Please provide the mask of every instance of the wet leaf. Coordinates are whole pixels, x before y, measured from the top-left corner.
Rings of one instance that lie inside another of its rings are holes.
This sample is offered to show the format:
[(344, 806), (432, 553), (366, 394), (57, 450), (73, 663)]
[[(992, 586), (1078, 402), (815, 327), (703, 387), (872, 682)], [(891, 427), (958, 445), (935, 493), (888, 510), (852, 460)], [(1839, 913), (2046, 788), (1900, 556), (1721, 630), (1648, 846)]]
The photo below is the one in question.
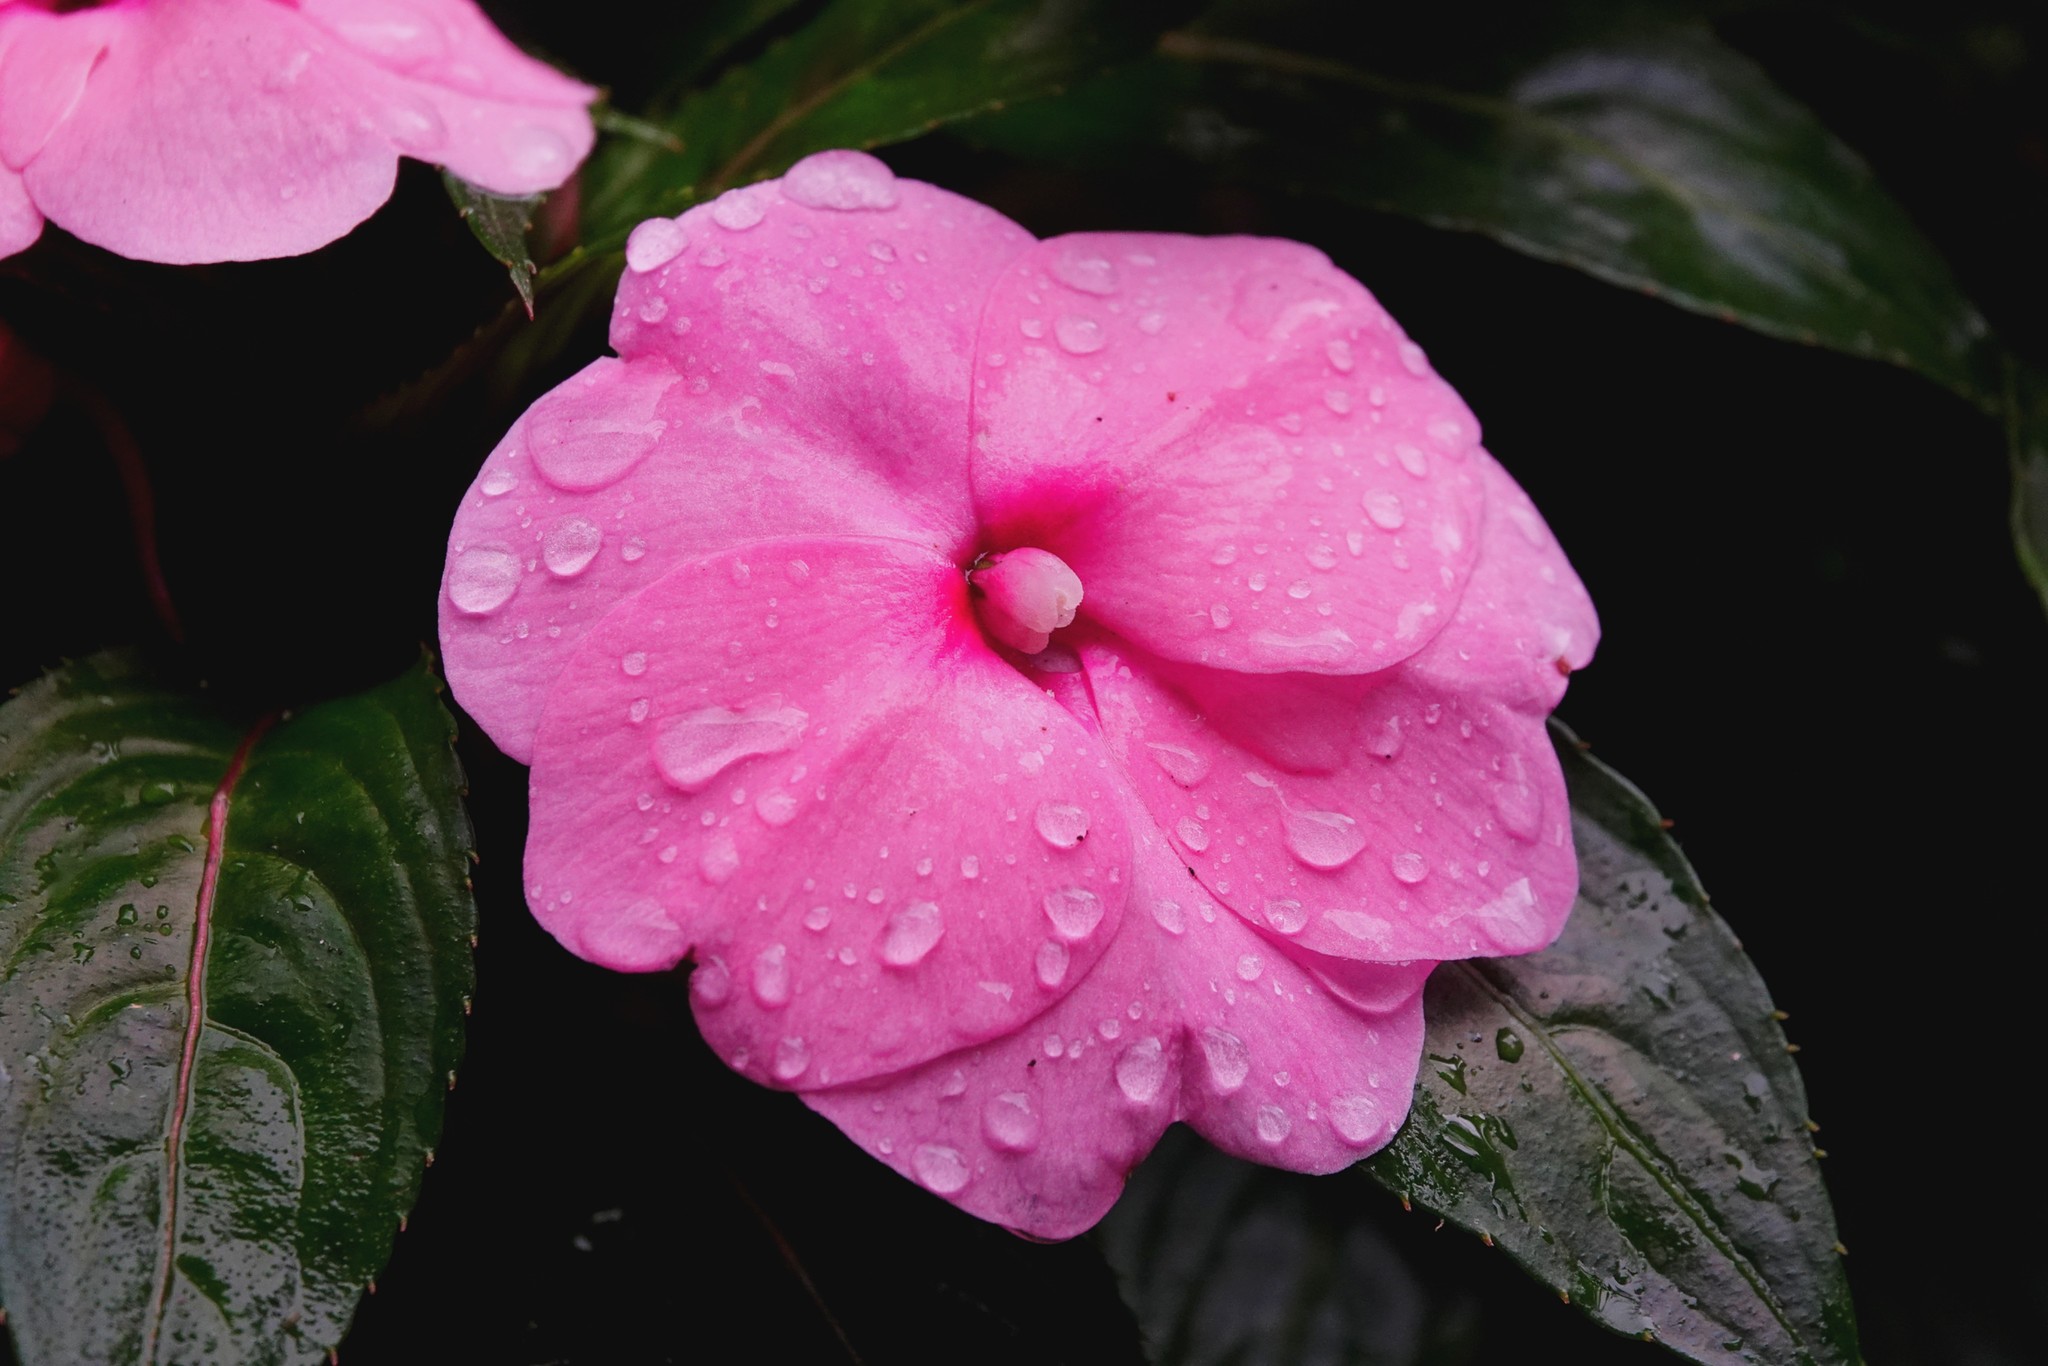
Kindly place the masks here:
[(198, 695), (169, 689), (128, 656), (98, 656), (48, 675), (0, 708), (0, 1250), (0, 1291), (23, 1366), (79, 1362), (319, 1362), (340, 1339), (364, 1285), (384, 1264), (441, 1131), (443, 1100), (461, 1049), (474, 919), (452, 723), (424, 664), (392, 684), (244, 733)]
[(534, 314), (534, 278), (536, 270), (527, 241), (534, 215), (546, 196), (539, 194), (511, 197), (491, 194), (445, 171), (442, 178), (452, 202), (475, 236), (492, 257), (504, 265), (529, 317)]
[(1809, 1128), (1804, 1089), (1764, 985), (1643, 795), (1556, 730), (1572, 798), (1581, 895), (1561, 940), (1537, 956), (1447, 965), (1432, 976), (1426, 1000), (1428, 1055), (1410, 1118), (1394, 1142), (1365, 1166), (1393, 1192), (1493, 1241), (1534, 1275), (1611, 1329), (1653, 1337), (1698, 1362), (1857, 1363), (1854, 1315)]

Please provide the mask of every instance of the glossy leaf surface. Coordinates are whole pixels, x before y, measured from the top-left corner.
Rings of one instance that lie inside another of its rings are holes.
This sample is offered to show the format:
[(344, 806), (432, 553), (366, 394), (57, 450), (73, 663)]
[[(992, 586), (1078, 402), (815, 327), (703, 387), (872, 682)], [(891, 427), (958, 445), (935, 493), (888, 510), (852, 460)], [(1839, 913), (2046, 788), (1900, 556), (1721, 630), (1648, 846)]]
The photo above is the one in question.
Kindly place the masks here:
[(461, 1050), (474, 921), (452, 723), (424, 664), (394, 683), (243, 734), (197, 696), (167, 689), (126, 656), (98, 656), (44, 677), (0, 709), (0, 1261), (0, 1287), (23, 1366), (78, 1362), (315, 1362), (339, 1341), (364, 1286), (384, 1264), (441, 1130), (443, 1099)]
[(1698, 1362), (1853, 1363), (1859, 1360), (1853, 1312), (1807, 1119), (1805, 1092), (1764, 986), (1641, 792), (1578, 749), (1559, 728), (1583, 886), (1563, 938), (1540, 955), (1448, 965), (1433, 975), (1426, 1000), (1429, 1054), (1407, 1126), (1366, 1168), (1393, 1192), (1492, 1240), (1537, 1277), (1614, 1330), (1653, 1337)]
[(512, 197), (494, 195), (444, 171), (443, 178), (449, 197), (481, 245), (505, 268), (529, 316), (533, 313), (535, 267), (527, 240), (535, 212), (546, 196), (538, 194)]

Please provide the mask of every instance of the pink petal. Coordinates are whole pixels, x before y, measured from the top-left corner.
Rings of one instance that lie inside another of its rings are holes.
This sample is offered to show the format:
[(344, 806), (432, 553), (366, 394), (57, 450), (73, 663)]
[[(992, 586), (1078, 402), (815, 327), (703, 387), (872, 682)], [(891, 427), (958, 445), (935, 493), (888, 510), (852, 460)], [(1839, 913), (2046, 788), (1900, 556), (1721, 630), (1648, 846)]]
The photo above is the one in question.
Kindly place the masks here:
[(1561, 701), (1569, 674), (1589, 664), (1601, 633), (1593, 605), (1566, 557), (1526, 494), (1491, 457), (1481, 453), (1477, 460), (1488, 491), (1487, 517), (1481, 530), (1479, 563), (1449, 626), (1409, 666), (1447, 689), (1487, 694), (1537, 716), (1547, 715)]
[[(526, 759), (547, 688), (583, 633), (616, 602), (682, 562), (754, 537), (822, 532), (901, 536), (966, 556), (972, 528), (966, 481), (967, 355), (987, 279), (1030, 240), (1001, 216), (938, 189), (888, 178), (895, 207), (866, 213), (819, 210), (789, 201), (771, 182), (674, 219), (644, 223), (631, 240), (613, 336), (625, 361), (601, 360), (535, 404), (484, 465), (452, 528), (441, 636), (455, 695), (504, 751)], [(589, 560), (567, 550), (597, 538), (601, 549)], [(466, 580), (497, 586), (457, 597)], [(851, 153), (882, 177), (882, 163)], [(565, 552), (550, 560), (551, 537)]]
[(26, 249), (39, 238), (44, 220), (27, 195), (19, 174), (0, 164), (0, 259)]
[(321, 5), (323, 23), (272, 0), (215, 0), (209, 4), (127, 5), (49, 16), (15, 43), (9, 61), (32, 62), (36, 81), (0, 86), (0, 153), (23, 170), (27, 191), (44, 214), (83, 239), (134, 258), (180, 263), (273, 257), (308, 252), (346, 233), (389, 198), (400, 152), (436, 161), (491, 190), (520, 194), (561, 184), (592, 144), (586, 89), (518, 53), (466, 2), (376, 6), (381, 13), (425, 16), (443, 52), (436, 60), (383, 62), (364, 52), (389, 25), (342, 23), (372, 15), (368, 3)]
[(1418, 652), (1447, 622), (1473, 566), (1484, 492), (1473, 462), (1478, 423), (1363, 288), (1304, 245), (1260, 239), (1086, 234), (1044, 241), (1004, 273), (985, 314), (976, 360), (974, 488), (993, 549), (1038, 545), (1067, 561), (1087, 588), (1086, 616), (1165, 657), (1247, 672), (1366, 673)]
[(385, 68), (453, 91), (519, 104), (580, 109), (592, 103), (598, 91), (527, 55), (509, 41), (470, 0), (295, 0), (300, 12)]
[(980, 640), (956, 564), (910, 542), (845, 538), (772, 540), (683, 565), (612, 611), (580, 644), (553, 688), (535, 747), (526, 881), (536, 915), (571, 951), (618, 970), (663, 970), (693, 952), (698, 1016), (707, 1040), (741, 1072), (767, 1082), (807, 1089), (893, 1071), (1013, 1031), (1085, 976), (1118, 930), (1129, 873), (1129, 831), (1096, 742)]
[(1404, 1117), (1421, 1050), (1420, 989), (1427, 967), (1408, 973), (1381, 1013), (1363, 1014), (1340, 1002), (1281, 947), (1268, 942), (1195, 892), (1162, 837), (1141, 819), (1132, 909), (1109, 952), (1070, 994), (1014, 1034), (887, 1078), (805, 1094), (805, 1101), (895, 1170), (977, 1215), (1041, 1239), (1072, 1237), (1095, 1224), (1119, 1195), (1125, 1178), (1173, 1119), (1184, 1119), (1224, 1149), (1270, 1164), (1313, 1173), (1339, 1170), (1384, 1144)]
[(1409, 667), (1359, 679), (1243, 675), (1157, 660), (1099, 639), (1080, 648), (1105, 739), (1129, 774), (1145, 806), (1204, 889), (1251, 924), (1313, 952), (1337, 958), (1384, 962), (1523, 953), (1546, 945), (1562, 927), (1577, 888), (1563, 780), (1541, 716), (1444, 685)]

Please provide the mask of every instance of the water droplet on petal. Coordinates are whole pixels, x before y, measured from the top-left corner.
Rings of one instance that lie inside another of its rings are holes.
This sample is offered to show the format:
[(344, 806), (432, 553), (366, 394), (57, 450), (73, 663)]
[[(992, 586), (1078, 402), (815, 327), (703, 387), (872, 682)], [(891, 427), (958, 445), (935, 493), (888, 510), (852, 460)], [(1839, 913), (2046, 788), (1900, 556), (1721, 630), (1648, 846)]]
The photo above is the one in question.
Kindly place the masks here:
[(712, 834), (699, 861), (699, 871), (704, 880), (713, 885), (723, 885), (740, 866), (740, 857), (731, 834), (722, 829)]
[(1524, 782), (1510, 781), (1496, 784), (1493, 793), (1494, 807), (1501, 824), (1510, 834), (1524, 841), (1534, 841), (1539, 833), (1543, 810), (1543, 798), (1538, 788)]
[(1119, 1089), (1128, 1100), (1139, 1105), (1150, 1104), (1160, 1093), (1166, 1076), (1167, 1065), (1162, 1042), (1158, 1037), (1147, 1037), (1133, 1043), (1119, 1057), (1114, 1068), (1114, 1078)]
[(1352, 861), (1365, 847), (1365, 835), (1352, 817), (1338, 812), (1288, 810), (1283, 817), (1284, 837), (1289, 851), (1301, 862), (1311, 867), (1324, 870), (1340, 868)]
[(704, 1007), (715, 1008), (724, 1004), (730, 998), (731, 978), (724, 960), (713, 955), (695, 967), (688, 980), (693, 1000)]
[(539, 125), (515, 125), (501, 134), (500, 143), (513, 173), (520, 180), (558, 184), (574, 166), (575, 156), (567, 140), (552, 128)]
[(581, 574), (591, 563), (600, 549), (603, 537), (602, 532), (595, 524), (581, 517), (570, 517), (554, 525), (543, 537), (542, 556), (547, 569), (556, 577), (567, 578)]
[(1349, 1145), (1361, 1147), (1371, 1144), (1383, 1132), (1385, 1125), (1378, 1103), (1365, 1094), (1351, 1094), (1337, 1097), (1329, 1103), (1328, 1108), (1333, 1127), (1341, 1139)]
[(1349, 373), (1353, 370), (1354, 362), (1352, 350), (1348, 342), (1342, 339), (1332, 339), (1325, 344), (1325, 353), (1330, 365), (1341, 373)]
[(1264, 901), (1265, 920), (1278, 932), (1287, 935), (1297, 934), (1305, 927), (1309, 915), (1299, 900), (1291, 898), (1274, 898)]
[(458, 555), (448, 573), (447, 590), (449, 600), (461, 612), (471, 615), (488, 615), (501, 607), (516, 593), (523, 570), (518, 557), (510, 551), (496, 548), (471, 548)]
[(607, 487), (623, 477), (652, 451), (667, 423), (655, 416), (656, 407), (675, 381), (675, 373), (659, 360), (649, 359), (630, 363), (614, 360), (597, 362), (540, 399), (524, 417), (526, 449), (536, 468), (549, 483), (568, 491), (589, 491)]
[(1277, 1145), (1286, 1139), (1291, 1130), (1291, 1119), (1285, 1110), (1276, 1105), (1268, 1104), (1260, 1107), (1255, 1120), (1255, 1126), (1259, 1139), (1270, 1145)]
[(970, 1177), (970, 1169), (961, 1154), (953, 1148), (937, 1144), (923, 1144), (913, 1151), (911, 1162), (913, 1172), (919, 1182), (934, 1192), (943, 1195), (952, 1195), (964, 1188)]
[(621, 670), (630, 677), (638, 677), (644, 674), (648, 663), (648, 657), (645, 651), (632, 651), (621, 657)]
[(1152, 908), (1154, 921), (1166, 932), (1178, 936), (1184, 932), (1185, 924), (1182, 908), (1178, 903), (1170, 900), (1161, 899), (1155, 901)]
[(1363, 506), (1369, 520), (1376, 526), (1384, 530), (1397, 530), (1405, 524), (1405, 514), (1400, 497), (1390, 491), (1376, 490), (1365, 494), (1362, 500)]
[(1041, 1125), (1040, 1117), (1032, 1110), (1029, 1096), (1022, 1092), (1005, 1092), (991, 1097), (984, 1108), (983, 1117), (984, 1132), (991, 1147), (1010, 1152), (1027, 1152), (1035, 1148), (1039, 1140)]
[(1411, 341), (1403, 340), (1398, 347), (1399, 355), (1403, 365), (1412, 375), (1423, 376), (1429, 374), (1429, 364), (1425, 353), (1420, 346)]
[(1101, 296), (1113, 295), (1119, 286), (1115, 265), (1106, 257), (1090, 249), (1069, 245), (1056, 256), (1050, 273), (1062, 283), (1080, 292)]
[(1035, 965), (1037, 979), (1043, 987), (1053, 989), (1059, 987), (1064, 980), (1070, 964), (1070, 953), (1066, 945), (1054, 940), (1048, 940), (1041, 944), (1036, 954)]
[(788, 824), (797, 814), (799, 803), (793, 795), (779, 789), (772, 789), (762, 793), (755, 801), (755, 810), (761, 820), (772, 827), (780, 827)]
[(1146, 746), (1158, 764), (1175, 782), (1184, 787), (1191, 787), (1199, 783), (1209, 771), (1209, 758), (1194, 750), (1183, 746), (1161, 742), (1151, 742)]
[(1420, 448), (1408, 443), (1400, 443), (1395, 448), (1395, 455), (1402, 466), (1412, 477), (1425, 478), (1428, 474), (1428, 459), (1426, 453)]
[(1049, 892), (1043, 899), (1042, 908), (1057, 932), (1068, 941), (1084, 940), (1094, 932), (1103, 917), (1105, 909), (1101, 901), (1093, 892), (1076, 886)]
[(785, 1037), (777, 1042), (772, 1067), (772, 1075), (777, 1079), (786, 1082), (796, 1080), (807, 1068), (810, 1060), (808, 1048), (804, 1040), (797, 1037)]
[(1203, 826), (1192, 817), (1183, 817), (1177, 822), (1176, 832), (1180, 839), (1192, 852), (1203, 852), (1209, 845), (1209, 836)]
[(796, 163), (784, 175), (780, 183), (782, 193), (793, 202), (810, 208), (848, 211), (892, 209), (898, 202), (899, 193), (894, 174), (886, 164), (869, 154), (848, 150), (819, 152)]
[(1228, 1095), (1241, 1088), (1249, 1073), (1249, 1056), (1245, 1044), (1238, 1036), (1217, 1026), (1210, 1026), (1203, 1031), (1201, 1040), (1211, 1081), (1217, 1092)]
[(494, 467), (485, 474), (478, 485), (480, 490), (486, 497), (499, 497), (511, 491), (518, 483), (517, 477), (503, 467)]
[(631, 271), (642, 274), (658, 269), (679, 255), (688, 244), (687, 234), (674, 218), (651, 218), (638, 224), (629, 235), (625, 248), (626, 264)]
[(787, 1005), (791, 995), (791, 985), (786, 946), (776, 943), (761, 951), (753, 961), (751, 987), (756, 1000), (763, 1008), (774, 1009)]
[(696, 792), (712, 781), (718, 774), (743, 759), (785, 752), (798, 744), (809, 715), (796, 707), (783, 706), (779, 695), (771, 695), (738, 712), (724, 707), (710, 707), (661, 722), (654, 741), (654, 758), (666, 781), (683, 792)]
[(730, 231), (745, 231), (754, 227), (762, 221), (766, 212), (763, 196), (750, 188), (738, 188), (727, 191), (714, 201), (708, 213), (717, 225)]
[(831, 925), (832, 913), (829, 906), (821, 904), (813, 907), (804, 914), (802, 922), (805, 928), (816, 933), (821, 933)]
[(895, 912), (887, 922), (879, 952), (883, 961), (892, 967), (907, 968), (918, 964), (931, 952), (944, 934), (944, 925), (939, 906), (930, 902), (917, 902)]
[(1062, 849), (1073, 849), (1085, 836), (1089, 827), (1089, 817), (1081, 807), (1066, 803), (1049, 801), (1040, 803), (1035, 814), (1034, 821), (1037, 831), (1047, 843)]
[(1427, 862), (1421, 854), (1409, 850), (1395, 856), (1392, 862), (1392, 869), (1395, 877), (1403, 883), (1412, 885), (1421, 882), (1428, 874)]
[(1100, 351), (1107, 342), (1106, 332), (1096, 320), (1082, 315), (1064, 315), (1054, 323), (1055, 338), (1062, 349), (1073, 355), (1085, 355)]
[(1388, 717), (1378, 731), (1368, 743), (1368, 751), (1382, 759), (1392, 759), (1400, 753), (1404, 743), (1404, 737), (1398, 717)]

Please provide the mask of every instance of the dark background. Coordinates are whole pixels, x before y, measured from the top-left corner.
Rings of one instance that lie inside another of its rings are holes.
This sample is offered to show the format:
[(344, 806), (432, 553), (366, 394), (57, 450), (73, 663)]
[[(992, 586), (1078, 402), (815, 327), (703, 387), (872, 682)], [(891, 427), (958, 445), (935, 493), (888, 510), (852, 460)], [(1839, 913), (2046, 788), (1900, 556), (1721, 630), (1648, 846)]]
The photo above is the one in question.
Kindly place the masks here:
[[(2042, 1030), (2037, 979), (2048, 790), (2048, 627), (2009, 550), (2002, 434), (1979, 414), (1910, 374), (1759, 338), (1469, 238), (1141, 167), (1098, 181), (1015, 164), (939, 134), (886, 153), (896, 168), (988, 201), (1041, 234), (1086, 227), (1266, 232), (1315, 242), (1379, 295), (1483, 420), (1489, 446), (1533, 493), (1601, 607), (1606, 640), (1560, 714), (1677, 820), (1677, 834), (1792, 1020), (1872, 1362), (1981, 1365), (2042, 1359), (2048, 1304), (2039, 1128), (2025, 1100)], [(1136, 1328), (1093, 1241), (1030, 1245), (915, 1191), (791, 1100), (734, 1079), (697, 1042), (680, 980), (615, 977), (573, 960), (534, 926), (520, 902), (525, 773), (465, 724), (483, 927), (469, 1053), (423, 1198), (341, 1356), (346, 1362), (1141, 1361)], [(472, 392), (433, 419), (370, 435), (352, 415), (438, 360), (499, 304), (506, 281), (453, 216), (434, 173), (412, 166), (386, 211), (336, 247), (299, 261), (177, 270), (113, 261), (58, 234), (0, 271), (0, 316), (127, 419), (156, 483), (166, 574), (189, 627), (185, 664), (252, 711), (352, 691), (398, 673), (430, 639), (446, 526), (477, 464), (516, 410)], [(2043, 116), (2048, 24), (2039, 8), (1973, 3), (1937, 7), (1738, 8), (1722, 27), (1872, 160), (2008, 340), (2036, 354), (2048, 330), (2048, 119)], [(0, 472), (0, 685), (106, 645), (160, 638), (136, 569), (120, 485), (76, 389)], [(1605, 1335), (1480, 1245), (1351, 1178), (1328, 1178), (1316, 1199), (1383, 1230), (1418, 1278), (1435, 1358), (1655, 1363), (1662, 1350)], [(635, 102), (654, 76), (612, 3), (493, 6), (510, 30)], [(594, 333), (568, 348), (546, 384), (598, 352)]]

